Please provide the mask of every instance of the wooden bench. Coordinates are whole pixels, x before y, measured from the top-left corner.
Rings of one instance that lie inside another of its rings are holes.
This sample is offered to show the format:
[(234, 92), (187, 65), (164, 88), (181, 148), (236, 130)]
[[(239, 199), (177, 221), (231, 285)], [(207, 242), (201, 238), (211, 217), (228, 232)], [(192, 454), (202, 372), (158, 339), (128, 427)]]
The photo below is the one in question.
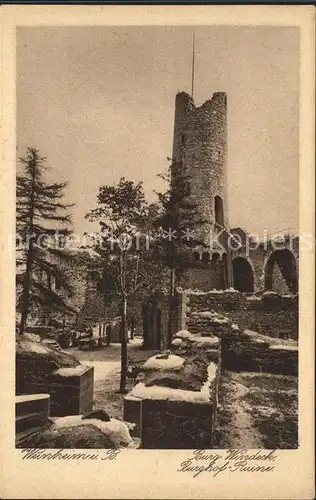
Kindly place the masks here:
[(88, 349), (99, 348), (105, 343), (107, 343), (107, 337), (108, 336), (104, 335), (99, 337), (87, 338), (79, 339), (79, 349), (88, 348)]

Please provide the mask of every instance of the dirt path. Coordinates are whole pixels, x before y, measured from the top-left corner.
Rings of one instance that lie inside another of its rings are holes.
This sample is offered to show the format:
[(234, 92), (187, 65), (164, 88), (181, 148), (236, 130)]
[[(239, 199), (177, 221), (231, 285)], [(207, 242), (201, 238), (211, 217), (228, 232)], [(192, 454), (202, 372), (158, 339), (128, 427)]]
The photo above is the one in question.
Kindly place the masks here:
[(265, 373), (236, 372), (224, 371), (221, 375), (218, 412), (217, 417), (216, 448), (223, 449), (236, 449), (240, 448), (255, 449), (264, 448), (275, 449), (279, 448), (290, 449), (297, 447), (297, 377), (277, 375)]
[(259, 432), (254, 427), (250, 411), (249, 405), (245, 402), (244, 397), (248, 391), (247, 387), (241, 383), (237, 374), (230, 372), (222, 373), (221, 379), (219, 397), (218, 420), (218, 448), (223, 448), (238, 449), (242, 448), (253, 449), (261, 448), (262, 444)]
[(252, 449), (261, 448), (262, 444), (260, 434), (254, 428), (252, 419), (249, 410), (249, 405), (245, 403), (244, 398), (248, 391), (246, 387), (240, 383), (236, 382), (233, 384), (234, 390), (234, 397), (232, 400), (230, 407), (232, 414), (232, 419), (231, 426), (237, 431), (232, 433), (232, 435), (230, 439), (232, 448), (237, 449), (243, 448)]
[[(118, 393), (120, 382), (120, 354), (121, 348), (120, 344), (111, 344), (111, 345), (100, 349), (92, 350), (81, 350), (74, 347), (66, 350), (83, 364), (87, 366), (94, 366), (94, 406), (98, 408), (103, 408), (112, 417), (123, 420), (123, 395)], [(134, 361), (146, 360), (152, 353), (151, 351), (146, 351), (141, 348), (141, 339), (135, 339), (128, 344), (128, 358)], [(127, 383), (127, 390), (131, 389), (131, 382), (128, 378)]]

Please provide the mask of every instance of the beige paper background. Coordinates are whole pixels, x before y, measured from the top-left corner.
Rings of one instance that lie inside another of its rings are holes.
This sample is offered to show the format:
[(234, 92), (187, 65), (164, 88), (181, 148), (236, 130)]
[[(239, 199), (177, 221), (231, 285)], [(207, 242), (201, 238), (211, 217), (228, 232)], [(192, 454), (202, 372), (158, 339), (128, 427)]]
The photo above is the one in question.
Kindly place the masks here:
[[(310, 6), (74, 6), (3, 6), (1, 12), (2, 95), (1, 99), (2, 109), (1, 202), (1, 226), (0, 231), (1, 257), (0, 266), (1, 376), (2, 388), (0, 411), (0, 494), (2, 498), (62, 499), (67, 498), (151, 498), (282, 499), (314, 499), (314, 298), (315, 252), (302, 244), (302, 235), (314, 235), (314, 173), (315, 169), (314, 146), (315, 100), (314, 45), (315, 41), (314, 8)], [(223, 473), (214, 478), (209, 472), (194, 479), (189, 474), (177, 472), (178, 466), (192, 453), (184, 451), (129, 450), (122, 452), (116, 461), (77, 462), (21, 460), (21, 452), (14, 449), (14, 399), (15, 385), (14, 362), (15, 302), (15, 256), (8, 244), (8, 235), (14, 233), (15, 221), (15, 32), (16, 26), (71, 25), (96, 25), (272, 25), (299, 26), (301, 35), (300, 130), (300, 179), (299, 183), (300, 203), (300, 320), (299, 435), (300, 445), (298, 450), (279, 451), (275, 470), (272, 474), (248, 473)]]

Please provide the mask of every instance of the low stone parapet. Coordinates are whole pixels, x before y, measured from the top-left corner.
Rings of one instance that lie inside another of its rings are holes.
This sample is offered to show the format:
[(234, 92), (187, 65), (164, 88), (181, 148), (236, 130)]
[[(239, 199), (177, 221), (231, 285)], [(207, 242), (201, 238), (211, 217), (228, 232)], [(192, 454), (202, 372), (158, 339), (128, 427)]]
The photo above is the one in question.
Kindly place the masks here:
[[(192, 449), (201, 447), (211, 447), (214, 424), (216, 413), (219, 373), (219, 361), (218, 349), (210, 348), (208, 354), (204, 353), (204, 358), (197, 357), (187, 361), (183, 368), (177, 369), (176, 374), (166, 370), (161, 370), (161, 374), (149, 372), (144, 377), (124, 399), (124, 420), (136, 423), (136, 435), (141, 437), (142, 447), (148, 449), (152, 448), (169, 449)], [(158, 417), (153, 419), (152, 415), (157, 412)], [(193, 364), (197, 362), (197, 372)], [(212, 358), (211, 362), (208, 356)]]
[(298, 344), (294, 341), (282, 341), (247, 330), (242, 332), (237, 330), (232, 330), (231, 334), (222, 339), (222, 359), (223, 367), (228, 370), (237, 371), (266, 372), (287, 375), (298, 375)]

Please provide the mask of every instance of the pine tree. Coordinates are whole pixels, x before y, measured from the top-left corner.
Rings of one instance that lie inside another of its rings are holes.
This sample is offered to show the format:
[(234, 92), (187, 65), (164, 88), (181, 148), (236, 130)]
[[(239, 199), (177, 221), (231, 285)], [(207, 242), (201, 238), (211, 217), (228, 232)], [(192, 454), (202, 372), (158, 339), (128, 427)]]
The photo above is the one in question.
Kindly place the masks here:
[[(68, 236), (71, 232), (68, 227), (71, 221), (70, 215), (66, 212), (72, 205), (64, 204), (62, 200), (67, 183), (55, 183), (49, 184), (43, 181), (44, 173), (47, 169), (46, 158), (40, 156), (39, 151), (33, 148), (27, 148), (26, 156), (19, 158), (24, 167), (24, 172), (17, 176), (16, 204), (17, 212), (17, 238), (18, 252), (17, 266), (24, 266), (24, 271), (17, 277), (22, 289), (17, 303), (21, 313), (21, 320), (19, 330), (20, 335), (24, 333), (30, 309), (33, 304), (49, 305), (53, 309), (62, 310), (68, 306), (62, 297), (53, 290), (51, 284), (51, 279), (57, 280), (61, 289), (70, 292), (70, 286), (56, 261), (70, 259), (69, 254), (62, 248), (60, 240)], [(44, 284), (40, 277), (44, 270), (48, 277), (48, 283)]]
[(162, 228), (163, 232), (162, 244), (161, 248), (163, 260), (170, 269), (171, 273), (170, 295), (173, 295), (177, 281), (181, 276), (182, 272), (188, 267), (191, 261), (191, 249), (198, 245), (204, 245), (204, 241), (199, 235), (197, 229), (200, 225), (205, 224), (206, 220), (202, 220), (198, 214), (198, 204), (191, 197), (191, 192), (190, 185), (191, 177), (185, 170), (181, 162), (179, 163), (174, 163), (170, 166), (166, 175), (160, 175), (163, 179), (167, 181), (169, 186), (164, 193), (157, 193), (162, 209), (162, 213), (157, 219), (157, 223)]

